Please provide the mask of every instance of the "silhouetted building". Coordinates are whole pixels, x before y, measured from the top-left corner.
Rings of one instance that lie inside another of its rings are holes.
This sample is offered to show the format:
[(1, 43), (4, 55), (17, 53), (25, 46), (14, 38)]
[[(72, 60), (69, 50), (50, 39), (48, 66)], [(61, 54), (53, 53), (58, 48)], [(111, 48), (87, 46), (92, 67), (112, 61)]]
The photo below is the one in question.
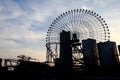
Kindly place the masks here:
[(91, 67), (95, 67), (100, 65), (99, 57), (98, 52), (97, 43), (96, 45), (96, 40), (92, 39), (85, 39), (87, 40), (82, 40), (83, 52), (84, 58), (84, 62), (85, 66), (90, 68)]
[(2, 58), (0, 58), (0, 73), (2, 69)]
[(2, 58), (0, 58), (0, 69), (2, 66)]
[(62, 31), (60, 34), (60, 63), (63, 69), (68, 71), (72, 70), (73, 65), (72, 60), (72, 49), (70, 39), (71, 39), (70, 32)]
[(106, 42), (102, 42), (98, 43), (98, 48), (100, 60), (101, 66), (113, 66), (119, 64), (119, 60), (118, 53), (117, 49), (116, 44), (115, 42), (108, 41)]
[(120, 45), (118, 45), (118, 48), (120, 54)]

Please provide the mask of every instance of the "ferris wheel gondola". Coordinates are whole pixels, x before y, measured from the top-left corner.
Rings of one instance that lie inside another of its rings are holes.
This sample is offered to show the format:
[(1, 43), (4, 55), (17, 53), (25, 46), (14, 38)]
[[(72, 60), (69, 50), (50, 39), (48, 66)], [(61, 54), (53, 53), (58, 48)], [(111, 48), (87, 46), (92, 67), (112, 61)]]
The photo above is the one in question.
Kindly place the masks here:
[[(46, 43), (47, 51), (46, 58), (48, 62), (54, 62), (56, 58), (59, 58), (60, 46), (59, 47), (60, 43), (60, 34), (62, 31), (62, 30), (66, 31), (70, 31), (70, 33), (71, 35), (76, 34), (78, 39), (80, 40), (79, 42), (81, 43), (83, 39), (91, 38), (96, 40), (97, 42), (101, 42), (108, 41), (110, 38), (110, 34), (107, 24), (100, 15), (92, 11), (83, 9), (73, 9), (75, 10), (71, 10), (62, 14), (55, 19), (50, 26), (47, 33), (46, 38)], [(76, 54), (74, 54), (75, 59), (77, 59), (77, 57), (80, 57)], [(78, 48), (74, 49), (77, 50), (77, 49)]]

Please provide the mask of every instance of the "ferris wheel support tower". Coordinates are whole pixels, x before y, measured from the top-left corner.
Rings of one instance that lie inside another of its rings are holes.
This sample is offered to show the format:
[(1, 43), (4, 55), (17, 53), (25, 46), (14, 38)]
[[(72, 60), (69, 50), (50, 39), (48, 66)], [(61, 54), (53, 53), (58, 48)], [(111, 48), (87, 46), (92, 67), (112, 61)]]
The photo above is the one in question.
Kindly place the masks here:
[(75, 10), (71, 10), (62, 14), (55, 19), (50, 26), (47, 33), (46, 38), (46, 45), (47, 51), (46, 58), (48, 63), (54, 63), (56, 59), (60, 57), (60, 34), (63, 30), (65, 31), (69, 31), (70, 33), (70, 37), (72, 41), (72, 38), (75, 39), (75, 37), (79, 39), (79, 41), (80, 45), (78, 46), (72, 46), (72, 50), (73, 62), (81, 62), (81, 58), (83, 57), (81, 49), (82, 49), (82, 44), (81, 46), (82, 40), (87, 39), (89, 38), (94, 39), (98, 42), (104, 42), (109, 40), (110, 38), (110, 33), (108, 27), (106, 23), (101, 16), (98, 16), (100, 15), (92, 11), (83, 9), (73, 9)]

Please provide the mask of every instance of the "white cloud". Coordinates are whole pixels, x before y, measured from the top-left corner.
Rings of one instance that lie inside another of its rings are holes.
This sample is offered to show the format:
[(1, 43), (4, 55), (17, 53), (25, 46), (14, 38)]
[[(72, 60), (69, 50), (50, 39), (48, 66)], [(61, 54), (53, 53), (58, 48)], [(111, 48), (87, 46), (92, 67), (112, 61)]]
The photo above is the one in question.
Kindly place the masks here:
[(103, 0), (93, 0), (93, 3), (99, 7), (105, 7), (107, 5), (107, 1)]
[(120, 15), (119, 17), (120, 13), (119, 11), (120, 9), (112, 9), (110, 10), (109, 10), (102, 15), (105, 16), (108, 20), (112, 20), (111, 23), (113, 20), (120, 19)]
[(85, 5), (83, 5), (82, 8), (84, 9), (91, 10), (91, 8), (90, 8)]
[(4, 39), (0, 39), (0, 44), (1, 42), (0, 48), (7, 48), (5, 49), (10, 48), (16, 48), (14, 47), (18, 46), (18, 44), (10, 40), (9, 41)]
[(3, 23), (0, 22), (1, 23), (1, 27), (4, 26), (2, 30), (0, 30), (1, 31), (0, 38), (7, 38), (20, 39), (28, 39), (26, 40), (32, 39), (30, 40), (34, 39), (38, 39), (45, 38), (44, 35), (47, 33), (45, 32), (41, 32), (43, 31), (39, 32), (35, 32), (31, 31), (28, 29), (29, 25), (24, 26), (24, 24), (22, 25), (17, 25), (16, 23), (16, 25), (9, 23), (5, 23), (1, 22)]
[(6, 1), (2, 0), (0, 3), (0, 8), (1, 6), (0, 13), (0, 20), (4, 20), (14, 18), (16, 18), (22, 14), (22, 12), (20, 8), (17, 4), (10, 0), (4, 0)]

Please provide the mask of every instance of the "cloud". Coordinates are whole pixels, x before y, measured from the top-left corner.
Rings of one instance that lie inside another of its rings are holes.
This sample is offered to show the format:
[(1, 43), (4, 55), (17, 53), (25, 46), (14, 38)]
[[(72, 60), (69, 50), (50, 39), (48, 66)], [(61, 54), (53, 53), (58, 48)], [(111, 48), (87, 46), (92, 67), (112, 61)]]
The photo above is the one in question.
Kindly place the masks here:
[[(96, 11), (97, 12), (105, 18), (110, 25), (110, 26), (114, 26), (116, 23), (116, 28), (120, 28), (117, 25), (119, 25), (119, 9), (120, 11), (119, 5), (119, 1), (109, 0), (104, 1), (102, 0), (79, 0), (34, 0), (36, 1), (30, 0), (24, 0), (26, 1), (20, 0), (1, 0), (0, 3), (0, 44), (0, 55), (4, 57), (8, 55), (10, 57), (18, 54), (19, 52), (24, 54), (28, 54), (33, 56), (43, 55), (44, 52), (44, 59), (45, 57), (45, 39), (48, 27), (56, 17), (65, 12), (72, 9), (78, 9), (82, 8)], [(117, 23), (116, 21), (117, 18)], [(116, 29), (115, 31), (117, 32)], [(113, 29), (112, 27), (111, 29)], [(112, 6), (113, 5), (115, 6)]]
[(19, 45), (13, 41), (4, 39), (0, 39), (0, 44), (1, 42), (0, 48), (2, 49), (6, 48), (6, 49), (10, 48), (14, 48)]
[(12, 59), (16, 59), (18, 55), (23, 55), (30, 56), (30, 57), (39, 59), (41, 62), (45, 61), (45, 51), (43, 50), (34, 49), (28, 48), (16, 48), (12, 49), (14, 48), (10, 49), (9, 48), (7, 49), (1, 49), (0, 47), (0, 52), (3, 54), (0, 54), (1, 55), (0, 58), (2, 57), (3, 59), (7, 58)]
[(20, 8), (17, 4), (10, 0), (4, 0), (6, 1), (2, 0), (0, 2), (0, 8), (1, 6), (0, 11), (0, 20), (4, 20), (14, 18), (16, 18), (22, 14), (22, 12)]
[[(40, 54), (39, 55), (39, 56), (46, 52), (44, 51), (43, 53), (43, 48), (45, 51), (45, 38), (46, 32), (39, 30), (35, 31), (37, 30), (30, 29), (31, 26), (35, 27), (33, 28), (37, 27), (32, 25), (37, 25), (41, 26), (39, 27), (44, 26), (40, 24), (45, 21), (45, 20), (49, 15), (49, 13), (45, 12), (43, 13), (38, 10), (36, 9), (38, 8), (28, 7), (26, 11), (22, 9), (19, 5), (11, 0), (5, 0), (7, 1), (1, 0), (3, 1), (0, 1), (0, 32), (1, 32), (0, 37), (0, 56), (4, 57), (2, 58), (14, 57), (18, 55), (19, 54), (28, 54), (32, 56)], [(26, 52), (23, 51), (27, 50), (26, 51)], [(28, 13), (31, 12), (30, 14)], [(32, 11), (29, 11), (30, 10)]]
[(91, 10), (91, 8), (90, 8), (85, 5), (83, 5), (82, 8), (84, 9)]
[[(17, 5), (19, 4), (11, 0), (8, 1), (2, 1), (0, 7), (1, 5), (1, 10), (0, 15), (1, 17), (0, 22), (1, 20), (0, 25), (1, 23), (0, 28), (2, 28), (1, 31), (2, 34), (0, 34), (0, 38), (4, 38), (17, 39), (15, 40), (19, 39), (25, 41), (39, 40), (40, 39), (45, 38), (45, 36), (46, 32), (44, 32), (41, 30), (37, 30), (38, 27), (36, 27), (39, 25), (39, 28), (45, 25), (40, 25), (43, 23), (51, 16), (56, 16), (56, 13), (55, 12), (59, 11), (61, 12), (66, 11), (64, 10), (68, 8), (64, 2), (65, 1), (47, 1), (40, 3), (42, 1), (36, 1), (38, 2), (31, 1), (27, 2), (25, 10), (22, 9), (21, 6)], [(81, 3), (75, 2), (73, 0), (74, 4), (79, 4)], [(45, 26), (47, 31), (47, 29), (50, 24), (49, 23), (47, 27)], [(34, 27), (34, 30), (29, 28)], [(73, 4), (71, 7), (75, 7)], [(58, 8), (55, 7), (58, 6)], [(85, 5), (84, 7), (86, 7)], [(36, 26), (34, 25), (38, 25)]]
[(108, 3), (108, 1), (106, 0), (107, 1), (103, 0), (93, 0), (93, 3), (98, 6), (101, 7), (105, 7)]

